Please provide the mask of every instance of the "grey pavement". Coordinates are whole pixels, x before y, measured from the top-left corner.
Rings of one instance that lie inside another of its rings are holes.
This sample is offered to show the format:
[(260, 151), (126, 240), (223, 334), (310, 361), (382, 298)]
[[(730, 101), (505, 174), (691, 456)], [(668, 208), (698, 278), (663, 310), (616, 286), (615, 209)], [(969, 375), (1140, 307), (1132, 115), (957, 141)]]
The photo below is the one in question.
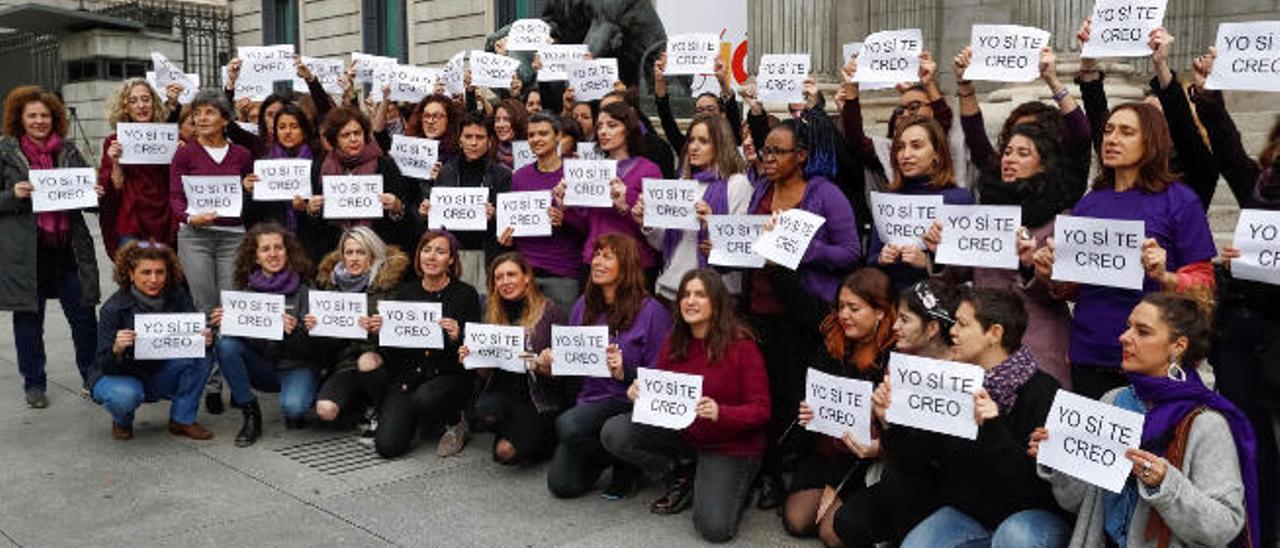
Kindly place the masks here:
[[(499, 466), (490, 459), (491, 435), (477, 435), (461, 455), (443, 460), (435, 455), (434, 439), (420, 443), (407, 457), (384, 461), (354, 441), (353, 430), (312, 426), (302, 431), (285, 431), (275, 395), (262, 395), (265, 434), (254, 447), (240, 449), (231, 444), (240, 423), (237, 409), (216, 417), (202, 412), (198, 420), (215, 432), (214, 440), (199, 442), (172, 437), (165, 428), (169, 402), (146, 404), (138, 411), (133, 441), (119, 442), (110, 437), (110, 416), (81, 395), (67, 325), (59, 307), (51, 301), (46, 324), (50, 407), (35, 411), (24, 406), (9, 313), (0, 313), (0, 514), (0, 546), (326, 546), (481, 546), (564, 547), (691, 546), (703, 544), (693, 527), (690, 511), (674, 516), (650, 515), (646, 505), (660, 493), (654, 485), (623, 501), (607, 501), (593, 493), (576, 500), (556, 500), (545, 487), (545, 465), (528, 468)], [(817, 546), (787, 537), (776, 514), (749, 508), (735, 544), (745, 546)], [(113, 290), (105, 255), (99, 257), (104, 297)]]

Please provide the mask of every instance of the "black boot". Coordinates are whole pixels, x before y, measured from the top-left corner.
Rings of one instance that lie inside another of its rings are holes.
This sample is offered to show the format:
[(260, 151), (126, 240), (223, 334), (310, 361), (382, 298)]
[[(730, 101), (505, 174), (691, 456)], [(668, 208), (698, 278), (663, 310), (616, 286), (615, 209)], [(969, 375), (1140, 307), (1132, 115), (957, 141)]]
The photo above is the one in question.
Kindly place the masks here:
[(209, 392), (205, 394), (204, 401), (205, 408), (207, 412), (214, 415), (218, 415), (224, 413), (224, 404), (221, 396), (221, 392)]
[(262, 431), (262, 417), (260, 407), (256, 399), (241, 408), (243, 415), (243, 424), (235, 439), (235, 445), (238, 447), (246, 447), (254, 444), (261, 435)]

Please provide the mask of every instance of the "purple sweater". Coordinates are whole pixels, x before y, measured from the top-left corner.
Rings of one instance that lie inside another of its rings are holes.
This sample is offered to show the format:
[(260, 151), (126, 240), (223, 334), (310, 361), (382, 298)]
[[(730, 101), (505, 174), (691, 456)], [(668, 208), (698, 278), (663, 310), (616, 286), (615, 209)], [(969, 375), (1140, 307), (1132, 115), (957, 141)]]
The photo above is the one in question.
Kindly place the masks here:
[[(182, 179), (182, 175), (209, 176), (234, 176), (242, 178), (253, 172), (253, 158), (249, 150), (242, 146), (228, 142), (229, 150), (221, 163), (216, 162), (201, 145), (194, 141), (178, 148), (171, 162), (169, 185), (170, 185), (169, 202), (173, 215), (179, 223), (188, 223), (187, 202)], [(218, 217), (213, 223), (218, 226), (240, 226), (244, 223), (241, 217)], [(250, 204), (251, 196), (245, 192), (245, 206)]]
[[(856, 220), (851, 205), (840, 189), (828, 180), (819, 175), (808, 180), (803, 196), (797, 207), (825, 218), (826, 222), (815, 233), (797, 269), (802, 286), (812, 295), (829, 303), (834, 302), (841, 278), (858, 266), (861, 252)], [(757, 212), (760, 202), (773, 184), (766, 179), (761, 179), (756, 185), (751, 198), (749, 212)]]
[(612, 207), (606, 208), (566, 208), (565, 222), (582, 230), (586, 235), (581, 255), (581, 262), (588, 265), (594, 252), (595, 241), (601, 236), (611, 233), (622, 233), (634, 238), (640, 251), (642, 267), (647, 268), (654, 267), (657, 263), (657, 252), (645, 243), (646, 239), (633, 219), (630, 212), (630, 206), (634, 206), (642, 191), (642, 179), (647, 178), (662, 179), (663, 175), (659, 166), (646, 158), (635, 156), (619, 161), (617, 166), (618, 176), (626, 186), (626, 201), (628, 205), (628, 211), (620, 213)]
[[(515, 247), (530, 263), (534, 268), (559, 277), (576, 278), (580, 275), (582, 260), (583, 236), (567, 223), (553, 229), (551, 236), (514, 238)], [(516, 171), (512, 178), (512, 191), (533, 191), (552, 190), (563, 178), (563, 166), (551, 172), (538, 171), (536, 162)]]
[[(671, 327), (671, 320), (668, 310), (652, 297), (647, 297), (643, 302), (629, 329), (620, 333), (611, 333), (610, 343), (618, 345), (621, 350), (625, 372), (622, 382), (611, 378), (589, 377), (583, 379), (582, 386), (577, 399), (578, 403), (591, 403), (608, 400), (629, 401), (626, 392), (636, 375), (636, 368), (641, 367), (656, 368), (658, 356)], [(584, 322), (585, 306), (585, 297), (580, 297), (574, 306), (570, 316), (570, 325), (607, 325), (607, 317), (601, 316), (591, 323)]]
[[(1150, 194), (1137, 190), (1118, 192), (1111, 189), (1096, 190), (1084, 196), (1072, 211), (1072, 215), (1097, 218), (1144, 221), (1146, 237), (1155, 239), (1167, 253), (1167, 271), (1172, 272), (1187, 265), (1212, 259), (1217, 253), (1208, 222), (1197, 195), (1182, 183), (1174, 183), (1163, 192)], [(1071, 326), (1069, 360), (1073, 365), (1118, 368), (1121, 360), (1121, 347), (1118, 338), (1126, 328), (1128, 315), (1146, 293), (1160, 290), (1159, 283), (1147, 277), (1142, 291), (1084, 284), (1080, 285)]]

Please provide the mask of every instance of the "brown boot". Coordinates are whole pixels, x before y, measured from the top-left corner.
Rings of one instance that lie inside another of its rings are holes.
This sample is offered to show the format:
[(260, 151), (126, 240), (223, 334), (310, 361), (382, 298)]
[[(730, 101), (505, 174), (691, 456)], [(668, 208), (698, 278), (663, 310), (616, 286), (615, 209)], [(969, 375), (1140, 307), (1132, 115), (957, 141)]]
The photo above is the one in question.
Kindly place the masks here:
[(195, 440), (207, 440), (213, 438), (213, 433), (197, 423), (185, 424), (181, 424), (170, 420), (168, 424), (169, 432), (174, 435), (183, 436)]
[(133, 439), (133, 430), (131, 426), (122, 426), (113, 422), (111, 432), (113, 438), (120, 441), (127, 441)]

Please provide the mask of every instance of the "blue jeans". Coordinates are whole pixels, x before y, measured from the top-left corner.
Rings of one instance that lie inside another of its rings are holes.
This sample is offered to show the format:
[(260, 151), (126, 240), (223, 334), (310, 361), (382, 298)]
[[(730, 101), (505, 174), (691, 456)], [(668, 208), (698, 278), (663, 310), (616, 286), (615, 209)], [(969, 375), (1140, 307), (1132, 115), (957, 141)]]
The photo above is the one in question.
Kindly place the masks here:
[(245, 406), (256, 399), (251, 389), (280, 393), (280, 403), (284, 417), (290, 419), (301, 419), (311, 407), (316, 393), (318, 380), (315, 371), (309, 368), (279, 370), (239, 337), (223, 336), (217, 342), (216, 353), (222, 372), (231, 393), (232, 406)]
[(129, 375), (104, 375), (97, 381), (92, 390), (93, 400), (108, 410), (116, 424), (122, 426), (132, 426), (135, 411), (143, 402), (155, 402), (162, 398), (171, 399), (170, 420), (180, 424), (191, 424), (195, 422), (204, 383), (212, 363), (211, 357), (166, 360), (157, 371), (145, 379)]
[(899, 548), (934, 548), (938, 547), (967, 548), (985, 547), (998, 548), (1060, 548), (1067, 546), (1071, 533), (1071, 525), (1059, 515), (1045, 510), (1026, 510), (1013, 514), (1000, 523), (994, 532), (988, 530), (979, 522), (950, 506), (944, 506), (913, 528)]
[[(81, 283), (76, 269), (68, 267), (58, 289), (58, 298), (70, 328), (77, 366), (83, 383), (87, 383), (95, 363), (97, 328), (96, 314), (93, 307), (82, 304)], [(13, 316), (13, 330), (19, 369), (24, 381), (24, 390), (47, 390), (46, 365), (47, 359), (43, 337), (46, 306), (45, 299), (37, 297), (37, 311), (14, 311)]]

